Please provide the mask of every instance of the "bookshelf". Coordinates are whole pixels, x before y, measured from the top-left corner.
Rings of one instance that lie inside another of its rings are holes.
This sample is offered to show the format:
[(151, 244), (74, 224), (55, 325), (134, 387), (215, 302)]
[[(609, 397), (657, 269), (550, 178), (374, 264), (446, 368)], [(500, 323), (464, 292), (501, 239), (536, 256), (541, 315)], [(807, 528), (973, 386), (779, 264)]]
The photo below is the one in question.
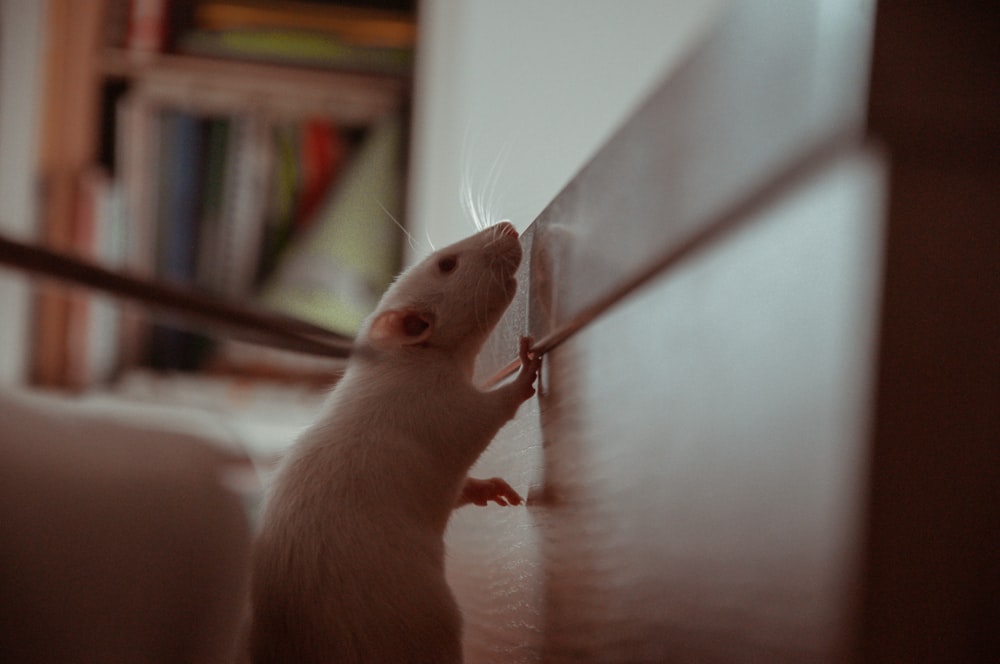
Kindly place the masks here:
[[(114, 269), (237, 302), (253, 303), (349, 334), (399, 267), (401, 243), (397, 222), (402, 216), (415, 32), (415, 3), (395, 2), (374, 9), (363, 3), (232, 0), (48, 0), (42, 126), (38, 166), (40, 239), (49, 247)], [(144, 365), (163, 370), (200, 370), (219, 349), (202, 335), (79, 291), (37, 288), (30, 380), (39, 387), (81, 389), (103, 382), (131, 366)]]

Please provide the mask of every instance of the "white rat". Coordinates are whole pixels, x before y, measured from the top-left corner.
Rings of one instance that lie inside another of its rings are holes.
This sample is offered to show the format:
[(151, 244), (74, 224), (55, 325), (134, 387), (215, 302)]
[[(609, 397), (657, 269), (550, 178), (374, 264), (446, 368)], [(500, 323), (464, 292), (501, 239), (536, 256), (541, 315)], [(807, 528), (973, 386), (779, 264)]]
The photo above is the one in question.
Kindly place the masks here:
[(443, 534), (453, 508), (471, 502), (521, 503), (520, 497), (503, 480), (473, 480), (465, 475), (499, 430), (532, 395), (541, 360), (529, 352), (529, 339), (520, 340), (521, 371), (510, 383), (484, 392), (471, 383), (476, 355), (516, 292), (515, 272), (522, 256), (516, 228), (503, 222), (437, 252), (400, 275), (359, 331), (349, 368), (332, 393), (321, 418), (297, 442), (279, 470), (265, 506), (253, 554), (250, 647), (253, 663), (374, 662), (461, 662), (461, 615), (445, 579)]

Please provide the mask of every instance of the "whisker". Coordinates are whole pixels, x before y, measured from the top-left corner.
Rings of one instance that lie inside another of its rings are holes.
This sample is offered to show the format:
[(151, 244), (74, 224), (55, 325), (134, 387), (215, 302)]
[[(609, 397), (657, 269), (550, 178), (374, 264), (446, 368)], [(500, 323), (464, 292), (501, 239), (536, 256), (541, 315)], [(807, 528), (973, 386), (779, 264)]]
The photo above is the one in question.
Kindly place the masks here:
[(462, 176), (460, 196), (462, 207), (469, 216), (477, 231), (483, 229), (476, 207), (474, 198), (472, 192), (468, 167), (463, 169)]
[[(481, 200), (481, 206), (485, 206), (492, 212), (496, 210), (497, 206), (497, 189), (500, 179), (500, 175), (503, 169), (503, 165), (507, 158), (509, 143), (505, 143), (498, 152), (491, 165), (487, 175), (485, 186), (482, 193)], [(494, 219), (491, 214), (490, 224), (495, 225), (500, 220)]]
[(482, 230), (486, 228), (486, 224), (480, 212), (477, 202), (472, 193), (471, 186), (466, 189), (468, 200), (468, 211), (471, 216), (477, 230)]
[(463, 209), (470, 218), (476, 230), (480, 231), (483, 227), (477, 210), (472, 192), (471, 179), (472, 162), (470, 158), (469, 145), (469, 136), (470, 128), (467, 124), (462, 143), (461, 157), (462, 165), (459, 197)]
[(404, 234), (406, 237), (409, 245), (411, 249), (415, 250), (418, 248), (418, 244), (413, 236), (396, 218), (383, 204), (383, 203), (376, 198), (376, 202), (382, 210), (395, 224)]
[(485, 203), (483, 192), (481, 189), (477, 197), (477, 204), (481, 218), (483, 219), (484, 227), (489, 227), (493, 225), (492, 217), (488, 208)]
[(475, 197), (475, 202), (477, 213), (483, 224), (484, 228), (490, 226), (490, 221), (487, 210), (485, 209), (483, 195), (483, 188), (480, 187)]
[[(463, 165), (461, 172), (460, 195), (462, 207), (469, 216), (478, 232), (500, 222), (497, 212), (499, 199), (498, 188), (501, 174), (509, 153), (509, 140), (503, 143), (485, 173), (474, 168), (475, 164), (483, 163), (482, 160), (473, 161), (470, 157), (471, 153), (470, 125), (466, 125), (462, 141), (461, 158)], [(472, 181), (477, 174), (486, 176), (482, 186), (474, 189)]]

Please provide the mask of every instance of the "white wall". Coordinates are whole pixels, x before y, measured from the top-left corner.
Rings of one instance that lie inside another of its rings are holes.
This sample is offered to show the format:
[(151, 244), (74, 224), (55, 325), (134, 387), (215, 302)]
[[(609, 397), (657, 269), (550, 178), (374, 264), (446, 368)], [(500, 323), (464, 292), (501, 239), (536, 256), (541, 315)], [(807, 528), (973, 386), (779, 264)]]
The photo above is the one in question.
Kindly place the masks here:
[(466, 175), (473, 195), (484, 197), (495, 220), (507, 218), (523, 231), (629, 114), (634, 107), (681, 58), (726, 0), (491, 0), (423, 0), (421, 7), (421, 39), (418, 60), (408, 222), (419, 245), (410, 255), (411, 260), (427, 253), (427, 235), (438, 247), (470, 233), (475, 227), (459, 201)]
[[(35, 174), (41, 87), (42, 22), (46, 3), (38, 0), (0, 0), (0, 232), (23, 239), (33, 238), (35, 233)], [(0, 385), (23, 382), (26, 373), (30, 303), (27, 282), (6, 270), (0, 270)]]

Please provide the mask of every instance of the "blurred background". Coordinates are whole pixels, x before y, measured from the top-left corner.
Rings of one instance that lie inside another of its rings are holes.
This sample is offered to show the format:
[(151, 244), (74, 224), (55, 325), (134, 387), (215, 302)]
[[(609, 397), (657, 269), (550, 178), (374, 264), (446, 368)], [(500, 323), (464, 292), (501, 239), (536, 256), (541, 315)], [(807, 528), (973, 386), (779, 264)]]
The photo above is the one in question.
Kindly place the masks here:
[[(723, 3), (692, 0), (507, 2), (425, 0), (259, 1), (247, 0), (2, 0), (0, 6), (0, 222), (2, 232), (140, 275), (165, 280), (236, 302), (248, 302), (350, 334), (400, 267), (475, 230), (474, 220), (510, 219), (522, 231), (694, 42)], [(109, 300), (42, 284), (5, 271), (0, 274), (0, 382), (80, 390), (109, 382), (135, 367), (187, 371), (260, 364), (259, 352), (230, 347), (144, 316)]]

